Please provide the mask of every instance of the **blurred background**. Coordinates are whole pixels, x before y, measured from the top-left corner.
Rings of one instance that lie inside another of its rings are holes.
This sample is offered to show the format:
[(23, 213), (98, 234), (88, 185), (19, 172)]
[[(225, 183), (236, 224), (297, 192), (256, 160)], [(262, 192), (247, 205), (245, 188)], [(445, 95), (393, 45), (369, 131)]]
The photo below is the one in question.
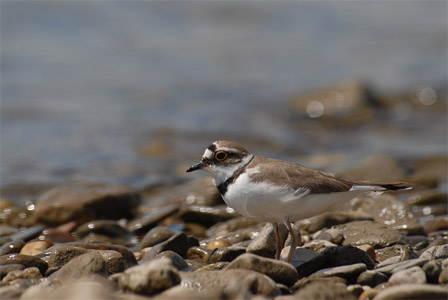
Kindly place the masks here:
[[(218, 139), (236, 140), (254, 153), (288, 160), (333, 172), (355, 167), (370, 157), (391, 157), (401, 161), (447, 157), (447, 1), (290, 1), (236, 2), (171, 1), (1, 1), (1, 187), (11, 189), (80, 181), (130, 185), (138, 188), (187, 180), (205, 174), (185, 174), (186, 167), (198, 161), (207, 145)], [(389, 160), (375, 161), (375, 167), (383, 168)]]

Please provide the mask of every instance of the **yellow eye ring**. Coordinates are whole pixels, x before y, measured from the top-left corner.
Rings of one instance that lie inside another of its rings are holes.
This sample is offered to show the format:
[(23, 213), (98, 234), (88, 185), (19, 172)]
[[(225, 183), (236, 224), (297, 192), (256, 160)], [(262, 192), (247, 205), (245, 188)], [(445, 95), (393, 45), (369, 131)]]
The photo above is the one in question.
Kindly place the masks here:
[(224, 151), (220, 151), (216, 152), (214, 157), (215, 157), (216, 160), (220, 162), (225, 160), (228, 156), (228, 154)]

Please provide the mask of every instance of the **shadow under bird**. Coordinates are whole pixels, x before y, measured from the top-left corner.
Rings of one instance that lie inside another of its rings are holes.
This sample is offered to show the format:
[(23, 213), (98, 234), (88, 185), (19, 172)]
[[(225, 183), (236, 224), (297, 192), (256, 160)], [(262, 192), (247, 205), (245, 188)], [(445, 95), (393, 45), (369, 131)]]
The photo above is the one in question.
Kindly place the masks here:
[(291, 226), (291, 222), (316, 215), (332, 209), (338, 208), (344, 203), (365, 192), (382, 192), (388, 190), (404, 190), (412, 188), (409, 184), (401, 182), (383, 182), (353, 181), (335, 177), (329, 174), (289, 162), (253, 155), (237, 143), (228, 141), (217, 141), (206, 148), (200, 162), (186, 169), (190, 172), (201, 169), (206, 171), (212, 176), (219, 191), (226, 204), (241, 215), (272, 223), (276, 237), (276, 258), (279, 259), (284, 242), (280, 236), (278, 227), (282, 222), (287, 228), (293, 240), (286, 261), (290, 261), (299, 243), (299, 238)]

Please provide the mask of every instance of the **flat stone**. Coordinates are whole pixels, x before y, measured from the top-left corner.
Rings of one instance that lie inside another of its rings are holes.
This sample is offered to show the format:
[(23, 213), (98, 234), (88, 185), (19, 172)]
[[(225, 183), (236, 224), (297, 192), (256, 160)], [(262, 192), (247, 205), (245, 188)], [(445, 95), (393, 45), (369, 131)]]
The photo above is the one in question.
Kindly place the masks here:
[(420, 256), (420, 258), (424, 259), (428, 259), (430, 260), (435, 259), (439, 259), (448, 258), (448, 244), (443, 244), (445, 245), (435, 246), (431, 247), (423, 252)]
[[(302, 278), (308, 276), (313, 273), (319, 270), (324, 264), (326, 260), (323, 255), (313, 251), (303, 248), (296, 248), (290, 263), (296, 270), (298, 272), (299, 278)], [(284, 259), (286, 258), (289, 251), (289, 246), (283, 249), (281, 257)]]
[(298, 279), (298, 274), (295, 268), (291, 264), (278, 260), (271, 259), (262, 257), (252, 254), (247, 253), (242, 255), (238, 257), (229, 264), (226, 268), (227, 270), (232, 269), (244, 269), (256, 271), (264, 274), (268, 276), (277, 282), (290, 286), (294, 284)]
[(326, 260), (324, 267), (334, 267), (346, 265), (351, 265), (355, 264), (360, 263), (364, 264), (369, 270), (375, 267), (375, 263), (368, 254), (364, 251), (356, 247), (349, 245), (344, 246), (332, 247), (322, 252), (322, 255), (324, 255)]
[(34, 213), (39, 221), (51, 224), (62, 224), (71, 221), (75, 221), (82, 223), (92, 220), (99, 219), (111, 219), (115, 220), (123, 218), (131, 218), (135, 216), (136, 209), (140, 202), (140, 196), (129, 188), (123, 187), (107, 186), (96, 184), (75, 184), (71, 185), (60, 186), (52, 189), (43, 194), (37, 201)]
[(29, 227), (25, 229), (22, 231), (10, 235), (11, 240), (13, 241), (18, 240), (22, 240), (26, 242), (31, 240), (37, 237), (41, 234), (44, 229), (45, 228), (41, 225), (37, 225), (35, 226)]
[(330, 277), (335, 276), (344, 278), (350, 280), (358, 277), (360, 273), (366, 271), (366, 265), (362, 263), (358, 263), (351, 265), (347, 265), (336, 267), (322, 269), (312, 274), (311, 277)]
[[(274, 281), (266, 275), (254, 271), (241, 269), (224, 269), (226, 270), (199, 272), (180, 272), (181, 280), (181, 285), (190, 287), (199, 290), (213, 288), (220, 290), (227, 288), (232, 282), (239, 282), (241, 286), (250, 285), (246, 287), (253, 293), (263, 295), (269, 297), (276, 297), (280, 292)], [(247, 280), (248, 277), (252, 280)]]
[(374, 299), (375, 300), (387, 300), (392, 299), (396, 300), (421, 299), (444, 299), (444, 300), (448, 298), (448, 290), (444, 287), (434, 285), (424, 284), (401, 284), (401, 285), (390, 287), (378, 292)]
[(413, 213), (409, 204), (402, 201), (390, 194), (383, 194), (379, 196), (369, 197), (360, 197), (351, 203), (354, 210), (363, 212), (374, 217), (374, 221), (380, 223), (397, 230), (407, 235), (424, 234), (424, 231), (417, 216)]
[[(276, 238), (274, 230), (271, 224), (266, 224), (265, 226), (259, 233), (250, 243), (246, 249), (247, 253), (255, 254), (261, 256), (269, 258), (274, 258), (276, 253)], [(282, 238), (284, 240), (287, 238), (288, 234), (287, 228), (281, 224), (279, 227), (279, 231)]]
[(411, 268), (403, 270), (396, 272), (390, 277), (388, 282), (393, 285), (402, 284), (422, 284), (426, 283), (426, 277), (425, 273), (420, 267), (416, 266)]
[(113, 250), (89, 250), (92, 251), (97, 251), (101, 256), (105, 262), (108, 273), (108, 274), (112, 274), (122, 272), (126, 269), (127, 265), (125, 261), (125, 260), (120, 252)]
[(389, 246), (397, 244), (405, 244), (406, 241), (405, 236), (396, 230), (385, 225), (377, 222), (369, 221), (356, 221), (341, 225), (336, 225), (335, 227), (340, 229), (343, 233), (344, 237), (343, 245), (359, 245), (368, 244), (375, 248), (380, 248)]
[(21, 254), (9, 254), (0, 257), (0, 265), (17, 264), (23, 265), (26, 268), (33, 267), (37, 267), (40, 271), (43, 276), (48, 268), (48, 264), (43, 260), (39, 258), (33, 256)]
[(188, 239), (187, 235), (183, 232), (179, 232), (167, 240), (152, 247), (150, 251), (146, 252), (144, 256), (144, 260), (150, 260), (155, 257), (160, 253), (164, 251), (170, 250), (178, 254), (185, 259), (187, 257), (188, 243)]
[(24, 291), (24, 289), (16, 287), (17, 286), (6, 285), (8, 286), (4, 286), (0, 287), (0, 299), (19, 299), (21, 295)]
[(76, 228), (75, 232), (79, 237), (84, 237), (90, 234), (99, 234), (112, 237), (121, 237), (129, 235), (129, 231), (123, 227), (115, 221), (111, 220), (96, 220), (85, 223), (77, 228)]
[(59, 245), (56, 245), (46, 250), (50, 253), (48, 263), (50, 267), (61, 267), (67, 263), (72, 259), (88, 252), (90, 250), (79, 247), (63, 244)]
[(335, 211), (333, 212), (326, 212), (317, 216), (316, 216), (296, 222), (299, 228), (309, 233), (314, 233), (324, 228), (329, 228), (335, 225), (343, 224), (355, 221), (373, 220), (372, 216), (363, 212), (357, 211)]
[(31, 255), (33, 256), (43, 252), (54, 244), (51, 241), (47, 240), (34, 240), (36, 241), (31, 241), (26, 244), (21, 248), (20, 253), (23, 254), (27, 255)]
[(363, 272), (358, 276), (357, 281), (358, 284), (370, 286), (370, 287), (374, 287), (382, 283), (387, 282), (389, 278), (387, 276), (380, 272), (371, 270), (368, 270)]
[(209, 225), (214, 224), (220, 221), (225, 221), (233, 218), (239, 215), (234, 210), (229, 208), (225, 205), (215, 206), (212, 207), (206, 206), (190, 205), (181, 207), (179, 211), (178, 216), (186, 222), (192, 222)]
[(128, 269), (118, 277), (118, 285), (121, 289), (145, 295), (151, 295), (165, 290), (180, 283), (180, 279), (179, 272), (174, 268), (169, 260), (157, 259)]
[(226, 247), (217, 249), (213, 251), (208, 260), (209, 263), (226, 262), (230, 262), (234, 260), (236, 258), (245, 253), (246, 253), (246, 249), (245, 247), (233, 246), (229, 246), (231, 247)]
[(128, 224), (127, 229), (131, 232), (135, 234), (141, 234), (146, 232), (156, 226), (158, 222), (175, 213), (178, 211), (179, 207), (178, 205), (168, 205), (160, 208), (156, 208), (140, 217), (133, 220)]
[(49, 276), (49, 279), (55, 280), (56, 279), (62, 282), (66, 282), (70, 280), (78, 279), (84, 276), (92, 274), (97, 274), (103, 276), (107, 276), (107, 267), (105, 262), (101, 255), (96, 251), (93, 251), (83, 254), (72, 259), (67, 263), (60, 269)]
[(24, 246), (25, 246), (25, 242), (22, 240), (15, 240), (7, 242), (0, 247), (0, 256), (8, 254), (17, 253), (19, 253)]
[(428, 261), (427, 259), (423, 259), (419, 258), (417, 259), (413, 259), (406, 261), (402, 261), (388, 265), (380, 267), (376, 269), (375, 270), (383, 273), (387, 275), (389, 275), (400, 271), (403, 270), (411, 268), (415, 266), (419, 266), (420, 267), (427, 263)]
[(354, 300), (356, 299), (352, 294), (347, 291), (346, 285), (341, 283), (337, 283), (325, 282), (327, 283), (319, 282), (314, 282), (307, 285), (301, 289), (297, 291), (291, 299), (297, 299), (304, 300), (313, 299), (328, 300), (332, 299), (349, 300)]
[(139, 246), (140, 248), (141, 249), (154, 246), (165, 241), (171, 237), (175, 234), (175, 232), (169, 228), (164, 226), (157, 226), (152, 229), (145, 234), (141, 241)]

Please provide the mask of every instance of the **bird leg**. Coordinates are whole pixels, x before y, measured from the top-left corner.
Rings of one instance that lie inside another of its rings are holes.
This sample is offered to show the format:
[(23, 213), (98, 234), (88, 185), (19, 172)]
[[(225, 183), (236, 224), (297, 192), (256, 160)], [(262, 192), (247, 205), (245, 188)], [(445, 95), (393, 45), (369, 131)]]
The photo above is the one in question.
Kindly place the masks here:
[(284, 224), (287, 228), (290, 234), (292, 239), (292, 243), (286, 260), (288, 262), (290, 262), (294, 253), (296, 249), (299, 244), (299, 239), (297, 235), (291, 226), (289, 220), (286, 220), (282, 222), (284, 223)]
[(276, 238), (276, 252), (275, 257), (276, 259), (280, 259), (281, 249), (282, 251), (283, 245), (283, 240), (281, 236), (279, 231), (278, 224), (276, 223), (271, 223), (272, 226), (274, 230)]

